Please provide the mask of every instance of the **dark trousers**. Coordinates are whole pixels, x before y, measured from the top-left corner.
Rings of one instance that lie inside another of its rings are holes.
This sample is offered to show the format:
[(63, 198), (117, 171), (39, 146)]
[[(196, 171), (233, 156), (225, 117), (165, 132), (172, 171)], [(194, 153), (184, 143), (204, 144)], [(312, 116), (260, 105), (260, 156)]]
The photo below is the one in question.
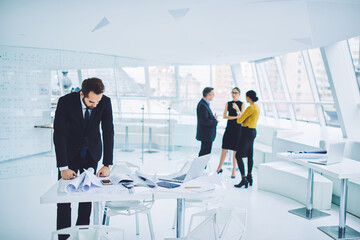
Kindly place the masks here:
[(236, 155), (238, 166), (242, 176), (246, 175), (245, 174), (244, 165), (242, 158), (247, 156), (248, 164), (248, 175), (251, 175), (252, 170), (253, 166), (253, 148), (254, 140), (257, 134), (256, 129), (249, 128), (245, 127), (242, 127), (240, 140), (238, 144)]
[[(71, 203), (58, 203), (57, 206), (57, 230), (69, 227), (71, 227)], [(85, 158), (81, 158), (79, 153), (79, 155), (73, 163), (69, 163), (69, 168), (78, 174), (79, 170), (81, 174), (84, 170), (90, 167), (94, 168), (96, 175), (97, 165), (98, 163), (93, 161), (89, 153), (87, 153)], [(76, 225), (89, 225), (90, 221), (91, 208), (92, 208), (91, 202), (85, 202), (83, 203), (79, 203), (78, 210), (78, 216), (77, 220)], [(59, 235), (59, 240), (66, 239), (70, 236), (68, 235)], [(61, 179), (61, 174), (59, 170), (58, 175), (58, 179)]]
[(212, 153), (211, 152), (212, 146), (212, 142), (209, 142), (201, 141), (201, 146), (200, 151), (198, 155), (199, 157), (204, 155)]

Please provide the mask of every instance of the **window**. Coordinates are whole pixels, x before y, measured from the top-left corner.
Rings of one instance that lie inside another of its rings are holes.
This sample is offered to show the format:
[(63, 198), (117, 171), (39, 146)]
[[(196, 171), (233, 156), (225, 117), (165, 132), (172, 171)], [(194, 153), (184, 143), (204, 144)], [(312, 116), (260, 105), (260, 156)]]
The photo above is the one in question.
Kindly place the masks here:
[(321, 53), (319, 49), (308, 50), (309, 55), (312, 66), (316, 84), (317, 88), (317, 95), (318, 93), (325, 120), (327, 125), (339, 126), (339, 123), (335, 106), (334, 105), (334, 101), (331, 90), (330, 85), (326, 72)]
[(146, 94), (146, 89), (145, 76), (144, 67), (120, 67), (116, 68), (116, 76), (117, 84), (119, 91), (119, 95), (124, 96), (145, 96)]
[(324, 64), (322, 58), (321, 53), (319, 49), (313, 49), (308, 51), (313, 69), (314, 74), (320, 100), (321, 101), (325, 101), (332, 102), (334, 101), (332, 95), (328, 78), (326, 72)]
[(200, 99), (202, 96), (202, 92), (203, 88), (210, 86), (210, 65), (199, 65), (197, 66), (179, 66), (179, 93), (181, 99)]
[(213, 65), (212, 68), (212, 78), (214, 89), (215, 96), (211, 106), (212, 110), (217, 112), (218, 115), (224, 111), (224, 107), (226, 102), (231, 100), (232, 98), (231, 91), (234, 86), (234, 81), (232, 75), (231, 67), (228, 65)]
[(325, 114), (325, 120), (327, 125), (335, 126), (339, 126), (339, 122), (338, 117), (336, 110), (335, 105), (331, 104), (332, 105), (322, 105), (323, 110)]
[(266, 84), (265, 79), (267, 77), (266, 73), (263, 69), (261, 65), (263, 64), (261, 63), (256, 63), (256, 70), (258, 74), (258, 77), (260, 89), (262, 96), (263, 100), (270, 100), (270, 98), (269, 94), (270, 88), (269, 90)]
[(275, 60), (274, 58), (263, 63), (265, 68), (267, 78), (274, 100), (279, 100), (283, 101), (286, 100), (283, 87), (281, 81), (277, 67)]
[(157, 96), (176, 97), (176, 84), (174, 67), (172, 66), (152, 66), (154, 67), (149, 67), (149, 76), (151, 92), (151, 96)]
[(91, 69), (82, 69), (81, 71), (83, 80), (84, 79), (95, 77), (100, 78), (103, 82), (105, 86), (105, 90), (104, 94), (111, 97), (117, 95), (117, 91), (115, 79), (114, 75), (114, 68), (93, 68)]
[[(202, 97), (202, 92), (204, 88), (210, 86), (210, 65), (197, 65), (193, 66), (179, 66), (179, 94), (180, 100), (172, 101), (171, 105), (173, 110), (181, 113), (180, 116), (184, 115), (188, 115), (195, 116), (196, 114), (196, 107), (198, 102)], [(215, 93), (215, 99), (217, 97)]]
[(248, 62), (242, 62), (244, 63), (240, 63), (241, 69), (242, 78), (244, 86), (238, 86), (240, 89), (243, 96), (245, 96), (245, 93), (250, 90), (253, 90), (257, 92), (258, 94), (258, 89), (257, 89), (255, 80), (254, 73), (252, 69), (252, 64)]
[(352, 58), (355, 72), (356, 77), (359, 89), (360, 90), (360, 51), (360, 37), (354, 37), (356, 38), (349, 39), (348, 42)]
[(315, 104), (293, 104), (294, 108), (296, 117), (296, 120), (312, 122), (319, 122), (318, 117), (315, 106)]
[(304, 64), (296, 64), (299, 62), (303, 62), (303, 58), (301, 52), (293, 52), (295, 53), (290, 53), (280, 57), (285, 77), (288, 86), (289, 92), (290, 97), (292, 101), (314, 101), (312, 93)]

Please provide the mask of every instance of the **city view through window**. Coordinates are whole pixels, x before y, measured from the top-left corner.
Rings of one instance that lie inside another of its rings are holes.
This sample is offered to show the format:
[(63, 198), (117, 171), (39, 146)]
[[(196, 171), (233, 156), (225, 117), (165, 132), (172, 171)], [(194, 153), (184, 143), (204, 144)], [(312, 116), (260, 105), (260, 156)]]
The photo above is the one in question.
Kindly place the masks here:
[[(250, 62), (242, 62), (235, 65), (175, 65), (147, 66), (143, 64), (126, 64), (126, 60), (118, 61), (104, 60), (104, 62), (115, 62), (110, 66), (99, 68), (80, 67), (79, 69), (69, 69), (52, 71), (52, 96), (55, 101), (60, 96), (68, 92), (79, 90), (82, 79), (94, 76), (103, 79), (106, 87), (106, 94), (112, 98), (113, 110), (115, 118), (130, 117), (139, 118), (143, 111), (150, 118), (168, 118), (169, 114), (180, 121), (193, 121), (196, 115), (196, 105), (201, 98), (203, 88), (209, 86), (214, 87), (215, 97), (211, 105), (213, 112), (222, 117), (226, 102), (231, 100), (231, 91), (234, 86), (239, 87), (241, 91), (240, 100), (245, 102), (245, 93), (249, 90), (255, 90), (259, 97), (259, 104), (262, 116), (287, 119), (295, 121), (304, 121), (318, 123), (324, 122), (328, 125), (339, 126), (338, 119), (333, 97), (321, 54), (320, 49), (311, 49), (306, 51), (290, 53)], [(354, 65), (354, 70), (359, 84), (360, 77), (359, 48), (360, 44), (359, 37), (347, 40)], [(238, 74), (234, 77), (235, 66)], [(107, 58), (117, 58), (112, 55)]]

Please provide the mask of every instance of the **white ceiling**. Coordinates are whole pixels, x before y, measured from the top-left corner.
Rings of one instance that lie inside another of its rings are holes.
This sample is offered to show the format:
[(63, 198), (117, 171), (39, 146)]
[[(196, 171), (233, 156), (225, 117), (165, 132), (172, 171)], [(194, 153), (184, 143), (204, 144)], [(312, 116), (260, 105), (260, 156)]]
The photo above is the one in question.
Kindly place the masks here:
[[(0, 0), (0, 45), (21, 46), (82, 51), (115, 55), (169, 63), (200, 64), (233, 64), (242, 61), (259, 59), (284, 53), (323, 46), (345, 39), (360, 35), (360, 0), (255, 0), (106, 0)], [(100, 28), (95, 28), (100, 22)]]

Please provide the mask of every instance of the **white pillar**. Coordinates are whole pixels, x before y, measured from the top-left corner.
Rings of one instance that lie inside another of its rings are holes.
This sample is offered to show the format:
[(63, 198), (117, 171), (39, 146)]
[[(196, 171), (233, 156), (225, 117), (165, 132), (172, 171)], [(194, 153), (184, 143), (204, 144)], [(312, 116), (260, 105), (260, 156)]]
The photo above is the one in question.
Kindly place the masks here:
[(331, 45), (320, 48), (331, 89), (335, 103), (340, 124), (344, 138), (360, 139), (360, 128), (358, 122), (360, 118), (360, 109), (358, 106), (360, 99), (359, 90), (357, 84), (352, 60), (347, 41), (341, 41)]

